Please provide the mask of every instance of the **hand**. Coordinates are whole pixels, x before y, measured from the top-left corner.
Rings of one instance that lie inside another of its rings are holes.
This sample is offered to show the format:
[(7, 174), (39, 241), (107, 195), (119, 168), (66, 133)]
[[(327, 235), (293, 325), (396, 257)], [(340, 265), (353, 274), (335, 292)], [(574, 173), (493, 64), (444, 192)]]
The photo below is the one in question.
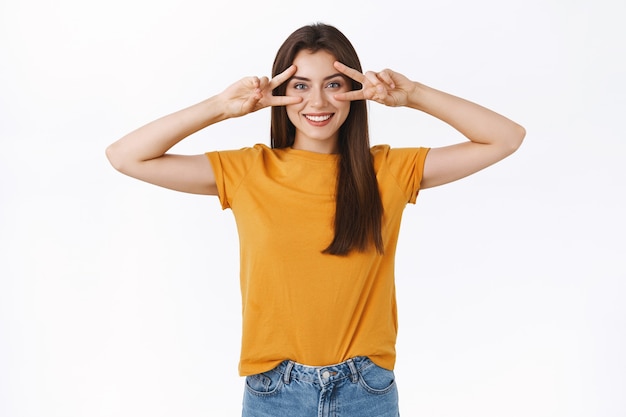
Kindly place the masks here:
[(302, 101), (302, 97), (274, 96), (272, 91), (294, 75), (297, 69), (293, 64), (283, 72), (270, 80), (266, 77), (245, 77), (229, 87), (220, 94), (222, 100), (225, 102), (227, 117), (237, 117), (242, 116), (269, 106), (283, 106), (291, 104), (296, 104)]
[(364, 74), (337, 61), (333, 64), (337, 70), (348, 77), (362, 84), (362, 89), (334, 95), (336, 99), (349, 101), (360, 100), (372, 100), (385, 105), (394, 107), (407, 105), (409, 101), (409, 97), (415, 88), (415, 84), (403, 75), (388, 69), (377, 72), (368, 71)]

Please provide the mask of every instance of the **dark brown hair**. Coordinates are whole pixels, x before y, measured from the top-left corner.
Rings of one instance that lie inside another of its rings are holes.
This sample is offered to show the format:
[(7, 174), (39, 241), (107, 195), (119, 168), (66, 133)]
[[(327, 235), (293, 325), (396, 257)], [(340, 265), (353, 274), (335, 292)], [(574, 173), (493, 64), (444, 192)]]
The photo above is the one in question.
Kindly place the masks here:
[[(379, 254), (383, 252), (381, 228), (383, 209), (370, 151), (366, 100), (351, 101), (349, 116), (339, 130), (338, 148), (340, 156), (339, 160), (334, 227), (334, 239), (323, 252), (336, 255), (347, 255), (351, 250), (366, 251), (373, 243)], [(300, 28), (290, 35), (279, 49), (273, 65), (272, 76), (276, 76), (287, 69), (301, 50), (317, 51), (322, 50), (329, 52), (339, 61), (350, 67), (362, 72), (361, 64), (354, 48), (348, 39), (339, 30), (332, 26), (318, 23)], [(295, 127), (290, 121), (285, 106), (271, 108), (271, 148), (283, 148), (293, 146), (295, 138)], [(287, 82), (273, 90), (274, 95), (285, 95)], [(352, 79), (352, 91), (361, 88), (361, 84)]]

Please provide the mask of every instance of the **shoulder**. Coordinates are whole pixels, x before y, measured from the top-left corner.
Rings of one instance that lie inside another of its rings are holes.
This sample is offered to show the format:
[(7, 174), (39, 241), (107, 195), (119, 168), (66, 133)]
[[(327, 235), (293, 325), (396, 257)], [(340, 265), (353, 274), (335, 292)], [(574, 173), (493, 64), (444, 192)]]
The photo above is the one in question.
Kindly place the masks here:
[(272, 152), (271, 148), (264, 144), (255, 144), (254, 146), (237, 149), (218, 150), (209, 152), (206, 153), (212, 153), (222, 155), (238, 156), (236, 155), (245, 156), (250, 156), (259, 155), (263, 153)]
[(417, 194), (420, 187), (425, 161), (429, 148), (420, 147), (398, 148), (392, 148), (388, 145), (372, 146), (371, 151), (373, 158), (374, 169), (381, 187), (388, 190), (395, 188), (401, 191), (401, 197), (403, 202), (415, 203)]
[(264, 144), (255, 144), (254, 146), (237, 149), (221, 150), (206, 152), (206, 154), (211, 160), (237, 162), (246, 163), (260, 159), (261, 159), (266, 155), (271, 155), (275, 153), (273, 149)]
[(383, 144), (385, 145), (377, 145), (373, 146), (370, 148), (370, 152), (375, 159), (378, 158), (382, 158), (386, 157), (391, 148), (390, 145), (389, 145)]
[(256, 166), (260, 164), (264, 164), (266, 160), (271, 159), (264, 156), (272, 151), (268, 146), (261, 144), (253, 145), (255, 146), (228, 150), (221, 150), (205, 152), (212, 165), (215, 173), (218, 177), (223, 173), (226, 175), (234, 177), (243, 177)]
[(382, 163), (400, 163), (410, 161), (423, 161), (430, 148), (419, 147), (415, 147), (393, 148), (389, 145), (384, 144), (382, 145), (376, 145), (371, 147), (370, 151), (375, 165), (379, 165)]

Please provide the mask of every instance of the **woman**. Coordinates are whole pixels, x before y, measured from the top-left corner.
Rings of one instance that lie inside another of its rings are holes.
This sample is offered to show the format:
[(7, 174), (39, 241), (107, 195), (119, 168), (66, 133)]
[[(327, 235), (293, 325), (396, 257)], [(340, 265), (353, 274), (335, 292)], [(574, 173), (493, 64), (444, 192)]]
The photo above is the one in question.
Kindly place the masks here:
[[(397, 393), (393, 373), (397, 327), (393, 264), (402, 211), (407, 203), (414, 203), (419, 190), (444, 184), (468, 176), (512, 154), (520, 145), (526, 131), (508, 119), (478, 105), (417, 83), (390, 69), (363, 73), (356, 53), (347, 38), (333, 26), (318, 24), (297, 29), (279, 49), (273, 67), (273, 78), (245, 77), (214, 97), (157, 120), (125, 136), (107, 149), (107, 156), (116, 169), (135, 178), (179, 191), (219, 196), (222, 207), (233, 209), (240, 239), (243, 322), (240, 374), (247, 377), (242, 414), (246, 417), (257, 416), (389, 416), (398, 416)], [(453, 126), (469, 140), (455, 145), (435, 149), (417, 148), (393, 149), (388, 146), (369, 147), (366, 100), (421, 110)], [(271, 106), (271, 148), (261, 144), (246, 149), (187, 156), (168, 154), (169, 149), (190, 134), (222, 120), (241, 116)]]

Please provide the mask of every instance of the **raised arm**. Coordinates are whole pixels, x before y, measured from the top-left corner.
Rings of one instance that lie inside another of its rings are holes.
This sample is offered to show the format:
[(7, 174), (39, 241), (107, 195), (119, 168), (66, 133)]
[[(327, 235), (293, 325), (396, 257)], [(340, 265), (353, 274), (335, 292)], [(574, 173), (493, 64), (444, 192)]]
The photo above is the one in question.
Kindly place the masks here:
[(503, 116), (477, 104), (410, 80), (401, 74), (388, 69), (378, 72), (368, 72), (363, 74), (340, 63), (335, 63), (336, 69), (364, 85), (361, 90), (340, 94), (337, 98), (346, 100), (369, 99), (390, 106), (404, 106), (423, 111), (445, 122), (463, 134), (469, 141), (430, 150), (426, 159), (421, 187), (423, 189), (448, 183), (470, 175), (499, 161), (511, 154), (520, 146), (525, 135), (525, 128)]
[(268, 106), (280, 106), (298, 102), (302, 99), (298, 97), (278, 97), (272, 95), (272, 90), (291, 77), (297, 69), (293, 66), (271, 80), (265, 78), (247, 77), (230, 86), (220, 94), (184, 109), (158, 119), (128, 134), (112, 144), (106, 150), (106, 155), (115, 169), (129, 176), (160, 186), (179, 191), (198, 194), (217, 195), (217, 190), (213, 169), (205, 155), (176, 155), (165, 153), (179, 142), (190, 135), (208, 126), (226, 119), (241, 116)]
[(503, 159), (516, 151), (521, 144), (525, 134), (525, 129), (521, 126), (505, 117), (486, 108), (466, 100), (420, 84), (415, 82), (415, 89), (409, 97), (409, 102), (408, 106), (425, 112), (449, 124), (465, 136), (469, 141), (448, 146), (431, 149), (425, 161), (424, 171), (421, 188), (428, 188), (451, 182), (463, 178), (487, 167)]

